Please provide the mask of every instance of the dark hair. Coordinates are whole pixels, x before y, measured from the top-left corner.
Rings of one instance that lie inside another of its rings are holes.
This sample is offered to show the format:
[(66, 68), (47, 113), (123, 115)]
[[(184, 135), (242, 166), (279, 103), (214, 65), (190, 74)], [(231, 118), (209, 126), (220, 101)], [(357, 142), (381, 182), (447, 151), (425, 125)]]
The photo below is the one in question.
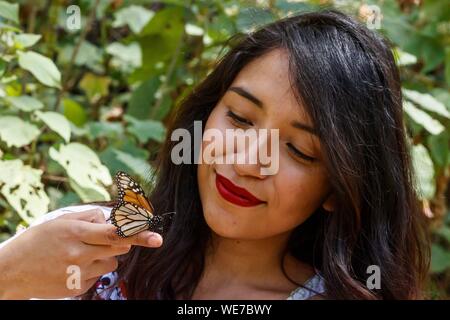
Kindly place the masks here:
[[(325, 279), (326, 297), (338, 299), (409, 299), (422, 297), (422, 289), (429, 262), (429, 250), (426, 230), (423, 225), (423, 217), (417, 203), (411, 169), (411, 163), (404, 128), (399, 74), (389, 45), (383, 38), (344, 14), (333, 10), (326, 10), (287, 17), (264, 26), (249, 34), (238, 34), (230, 39), (231, 48), (218, 62), (213, 70), (176, 109), (168, 134), (177, 128), (185, 128), (194, 136), (194, 120), (201, 120), (204, 125), (212, 111), (236, 76), (246, 64), (274, 49), (283, 49), (288, 53), (291, 82), (299, 102), (304, 105), (314, 124), (320, 139), (331, 186), (336, 199), (336, 207), (333, 213), (325, 213), (321, 207), (305, 222), (294, 229), (287, 249), (296, 257), (316, 268)], [(128, 299), (170, 299), (191, 297), (203, 272), (205, 251), (211, 232), (204, 219), (197, 183), (197, 166), (188, 164), (174, 165), (170, 156), (175, 143), (168, 138), (159, 153), (155, 186), (150, 196), (157, 213), (176, 211), (171, 227), (164, 237), (164, 245), (158, 249), (134, 247), (119, 266), (119, 275), (126, 281)], [(378, 265), (381, 271), (381, 288), (371, 290), (366, 287), (367, 269), (371, 265)]]

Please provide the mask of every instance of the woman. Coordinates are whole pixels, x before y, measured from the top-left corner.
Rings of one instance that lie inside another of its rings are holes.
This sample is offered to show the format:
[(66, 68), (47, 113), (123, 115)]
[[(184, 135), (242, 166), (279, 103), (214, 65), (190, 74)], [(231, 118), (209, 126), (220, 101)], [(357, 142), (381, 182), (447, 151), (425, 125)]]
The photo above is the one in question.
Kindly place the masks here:
[[(194, 137), (194, 121), (202, 121), (203, 130), (216, 129), (223, 133), (228, 129), (279, 129), (278, 171), (270, 176), (261, 174), (262, 163), (202, 164), (174, 164), (171, 154), (177, 142), (168, 138), (160, 153), (155, 185), (150, 197), (157, 213), (176, 211), (176, 213), (160, 248), (133, 247), (121, 260), (117, 272), (107, 275), (85, 294), (83, 298), (174, 299), (283, 299), (287, 298), (378, 299), (412, 299), (422, 297), (422, 286), (429, 262), (428, 246), (422, 216), (417, 206), (412, 180), (411, 166), (402, 116), (402, 103), (399, 76), (390, 47), (377, 35), (336, 10), (301, 14), (276, 21), (238, 40), (207, 77), (179, 106), (169, 132), (185, 127)], [(374, 265), (380, 272), (379, 285), (368, 288), (367, 281)], [(218, 151), (212, 157), (242, 152), (247, 156), (256, 151), (250, 147), (244, 150)], [(109, 242), (91, 241), (92, 247), (118, 241), (109, 237)], [(161, 244), (159, 239), (150, 246), (156, 247)], [(203, 148), (213, 142), (203, 141)], [(197, 155), (191, 152), (192, 163)]]

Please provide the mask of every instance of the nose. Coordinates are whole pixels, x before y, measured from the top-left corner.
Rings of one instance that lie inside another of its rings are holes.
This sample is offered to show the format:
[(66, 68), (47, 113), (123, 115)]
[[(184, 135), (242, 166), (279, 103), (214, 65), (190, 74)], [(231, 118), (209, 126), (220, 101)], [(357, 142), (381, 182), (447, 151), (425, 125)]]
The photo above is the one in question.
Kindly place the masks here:
[[(270, 137), (265, 130), (260, 130), (255, 140), (251, 138), (244, 140), (246, 143), (235, 144), (235, 149), (236, 157), (233, 163), (234, 169), (238, 175), (252, 177), (262, 180), (266, 179), (267, 175), (263, 174), (263, 168), (271, 164), (267, 162), (267, 158), (271, 160)], [(243, 137), (236, 137), (239, 139), (243, 139)]]

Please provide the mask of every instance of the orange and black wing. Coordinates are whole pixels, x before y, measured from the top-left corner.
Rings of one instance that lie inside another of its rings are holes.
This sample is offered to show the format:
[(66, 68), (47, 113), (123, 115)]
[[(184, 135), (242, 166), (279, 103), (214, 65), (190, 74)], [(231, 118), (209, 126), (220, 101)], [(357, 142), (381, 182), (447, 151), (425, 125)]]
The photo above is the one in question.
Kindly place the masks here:
[(148, 230), (152, 221), (153, 215), (148, 210), (133, 203), (120, 201), (112, 210), (111, 215), (111, 221), (117, 228), (117, 232), (120, 236), (124, 237), (128, 237), (143, 231)]
[(116, 183), (118, 188), (119, 196), (119, 200), (126, 202), (133, 203), (144, 208), (154, 214), (154, 209), (152, 205), (145, 195), (145, 194), (141, 186), (135, 181), (127, 174), (121, 171), (116, 174)]
[(118, 189), (118, 202), (111, 212), (111, 223), (118, 227), (117, 232), (120, 236), (125, 237), (131, 236), (149, 228), (152, 223), (154, 208), (146, 197), (142, 187), (127, 174), (123, 172), (118, 172), (115, 178)]
[(171, 213), (166, 213), (162, 215), (155, 215), (153, 206), (146, 196), (140, 185), (127, 174), (123, 172), (118, 172), (116, 175), (116, 181), (119, 196), (117, 204), (112, 210), (110, 220), (117, 228), (117, 233), (123, 237), (128, 237), (148, 229), (159, 233), (163, 232), (171, 218)]

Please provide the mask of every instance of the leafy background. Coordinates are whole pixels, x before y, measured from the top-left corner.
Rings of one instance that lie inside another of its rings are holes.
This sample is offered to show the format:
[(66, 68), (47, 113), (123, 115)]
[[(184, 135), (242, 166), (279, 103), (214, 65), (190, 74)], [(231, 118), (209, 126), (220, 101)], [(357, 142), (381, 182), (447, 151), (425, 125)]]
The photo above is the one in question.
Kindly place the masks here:
[[(391, 39), (401, 72), (405, 100), (404, 106), (420, 194), (424, 212), (429, 218), (430, 231), (433, 238), (429, 293), (432, 299), (450, 298), (450, 220), (448, 197), (449, 192), (450, 44), (450, 2), (427, 0), (355, 1), (244, 1), (230, 0), (186, 1), (176, 0), (154, 1), (108, 0), (78, 1), (24, 0), (12, 2), (0, 1), (0, 242), (40, 216), (53, 209), (82, 202), (110, 199), (113, 175), (119, 168), (133, 174), (138, 179), (146, 179), (152, 170), (152, 161), (165, 135), (165, 123), (180, 100), (209, 72), (218, 56), (228, 49), (226, 40), (235, 33), (246, 33), (263, 24), (292, 13), (332, 6), (352, 15), (364, 22), (376, 22), (370, 12), (379, 8), (381, 32)], [(80, 14), (80, 27), (74, 30), (74, 16)]]

